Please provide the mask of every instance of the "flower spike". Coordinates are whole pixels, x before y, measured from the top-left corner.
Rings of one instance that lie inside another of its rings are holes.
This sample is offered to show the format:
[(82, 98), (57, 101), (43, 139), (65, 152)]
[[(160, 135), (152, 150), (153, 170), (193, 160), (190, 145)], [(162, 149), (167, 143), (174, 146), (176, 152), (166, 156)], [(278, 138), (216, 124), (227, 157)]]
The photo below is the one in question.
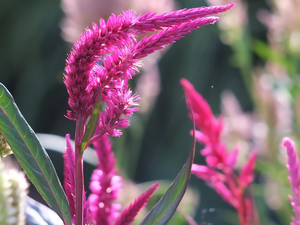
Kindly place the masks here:
[(149, 199), (153, 193), (158, 187), (158, 183), (155, 183), (146, 191), (141, 195), (132, 203), (125, 209), (123, 211), (119, 217), (117, 219), (115, 225), (130, 225), (133, 220), (138, 213), (147, 203)]
[(250, 185), (254, 178), (254, 171), (257, 153), (256, 152), (252, 152), (248, 160), (243, 167), (239, 177), (235, 174), (234, 170), (239, 149), (237, 147), (230, 153), (228, 153), (225, 146), (221, 140), (220, 135), (222, 128), (222, 120), (217, 121), (212, 112), (207, 102), (203, 98), (195, 89), (191, 83), (185, 79), (181, 79), (181, 83), (193, 109), (193, 113), (197, 128), (202, 131), (195, 131), (196, 140), (205, 145), (205, 148), (201, 150), (201, 154), (206, 157), (207, 166), (193, 164), (191, 172), (201, 179), (205, 180), (220, 196), (237, 210), (240, 222), (243, 225), (247, 225), (251, 222), (253, 213), (253, 205), (249, 198), (246, 194), (245, 189)]
[(111, 149), (111, 145), (107, 135), (105, 134), (97, 141), (93, 144), (95, 148), (97, 156), (99, 160), (98, 167), (93, 173), (91, 179), (90, 188), (92, 192), (88, 199), (91, 213), (91, 219), (95, 225), (111, 225), (119, 214), (118, 211), (121, 207), (121, 205), (112, 202), (117, 199), (122, 183), (121, 177), (116, 175), (118, 169), (114, 169), (116, 160), (113, 153)]
[(292, 221), (291, 225), (296, 225), (300, 224), (300, 212), (299, 207), (300, 209), (300, 188), (299, 190), (300, 184), (300, 174), (299, 157), (297, 156), (297, 152), (293, 143), (292, 140), (287, 137), (283, 139), (283, 145), (286, 149), (287, 153), (287, 167), (289, 174), (288, 180), (289, 178), (291, 185), (291, 186), (294, 196), (289, 196), (291, 203), (292, 206), (296, 217), (292, 217)]
[[(88, 214), (83, 206), (85, 195), (83, 186), (83, 150), (91, 144), (94, 144), (100, 163), (92, 176), (91, 189), (93, 193), (89, 199), (92, 221), (96, 224), (110, 224), (117, 213), (117, 207), (111, 203), (115, 199), (120, 185), (120, 181), (114, 168), (115, 162), (107, 136), (120, 136), (122, 133), (120, 129), (129, 127), (129, 119), (123, 116), (130, 116), (137, 111), (139, 96), (131, 91), (128, 86), (128, 80), (137, 72), (140, 65), (139, 60), (148, 55), (179, 39), (184, 35), (202, 26), (216, 22), (219, 18), (211, 16), (228, 10), (235, 4), (230, 4), (222, 6), (179, 10), (175, 12), (158, 15), (154, 13), (148, 13), (137, 17), (131, 9), (118, 16), (112, 14), (106, 23), (103, 19), (99, 19), (99, 25), (93, 23), (91, 29), (87, 29), (76, 42), (67, 58), (64, 76), (64, 82), (69, 96), (68, 103), (71, 110), (67, 112), (67, 118), (76, 121), (75, 140), (75, 151), (74, 153), (67, 134), (67, 147), (65, 155), (65, 186), (73, 217), (76, 213), (75, 225), (80, 225), (87, 222)], [(137, 212), (146, 202), (157, 186), (153, 186), (132, 205), (120, 218), (119, 222), (125, 222), (134, 219), (132, 212)], [(209, 149), (205, 154), (210, 165), (223, 166), (226, 157), (224, 148), (221, 144), (217, 149)], [(221, 123), (210, 124), (213, 129), (211, 133), (219, 133), (221, 129)], [(159, 31), (150, 37), (146, 36), (145, 31)], [(144, 38), (140, 42), (136, 38), (140, 34), (145, 34)], [(204, 132), (207, 137), (212, 138)], [(87, 208), (87, 202), (84, 207)]]
[[(82, 117), (83, 123), (90, 116), (98, 96), (105, 89), (120, 78), (129, 80), (137, 69), (138, 60), (161, 48), (165, 45), (173, 42), (189, 32), (207, 24), (213, 23), (219, 19), (216, 17), (205, 17), (211, 15), (220, 13), (231, 9), (235, 3), (227, 5), (212, 7), (204, 7), (185, 10), (185, 9), (170, 13), (166, 13), (159, 15), (152, 13), (148, 13), (144, 15), (136, 16), (133, 11), (127, 11), (118, 16), (112, 15), (106, 23), (101, 18), (99, 25), (93, 24), (91, 29), (86, 29), (85, 33), (75, 43), (73, 48), (67, 58), (65, 71), (64, 80), (69, 96), (69, 105), (73, 112), (68, 112), (67, 117), (74, 120)], [(161, 30), (158, 34), (155, 34), (148, 38), (146, 37), (139, 42), (136, 39), (137, 34), (141, 34), (147, 31), (154, 31)], [(103, 66), (97, 66), (99, 61), (103, 61)]]

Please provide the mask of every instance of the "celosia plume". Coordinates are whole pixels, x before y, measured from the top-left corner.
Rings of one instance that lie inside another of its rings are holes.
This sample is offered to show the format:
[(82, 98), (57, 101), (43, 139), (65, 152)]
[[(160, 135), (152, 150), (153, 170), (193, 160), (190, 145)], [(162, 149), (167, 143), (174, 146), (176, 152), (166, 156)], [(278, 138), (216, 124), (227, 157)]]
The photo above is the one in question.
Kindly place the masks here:
[(299, 169), (300, 171), (299, 161), (299, 157), (297, 156), (297, 152), (295, 148), (294, 144), (291, 139), (287, 138), (283, 138), (283, 145), (286, 149), (287, 153), (287, 168), (289, 173), (289, 177), (288, 178), (291, 184), (291, 187), (294, 195), (293, 196), (289, 195), (294, 212), (296, 217), (292, 217), (292, 221), (291, 225), (300, 225), (300, 176)]
[[(99, 25), (93, 24), (91, 29), (86, 29), (86, 32), (81, 36), (80, 40), (75, 42), (74, 47), (68, 57), (65, 71), (64, 80), (69, 96), (69, 106), (74, 111), (68, 111), (68, 118), (75, 120), (79, 119), (84, 124), (90, 115), (99, 96), (101, 96), (103, 102), (107, 103), (109, 109), (109, 97), (110, 91), (117, 87), (121, 83), (120, 79), (131, 79), (137, 69), (138, 63), (140, 59), (161, 48), (165, 45), (173, 42), (191, 31), (207, 24), (213, 23), (217, 21), (218, 17), (205, 17), (213, 14), (217, 14), (228, 10), (233, 7), (234, 3), (224, 6), (210, 7), (204, 8), (204, 7), (186, 10), (185, 9), (169, 13), (158, 15), (154, 13), (148, 13), (144, 15), (136, 16), (134, 12), (129, 10), (118, 16), (112, 15), (106, 23), (101, 18)], [(142, 34), (148, 31), (161, 31), (149, 37), (144, 37), (139, 43), (135, 38), (137, 34)], [(94, 139), (100, 138), (103, 132), (110, 131), (109, 135), (116, 136), (121, 135), (112, 131), (114, 124), (109, 123), (111, 129), (102, 130)], [(99, 123), (103, 123), (107, 122), (105, 114), (109, 117), (108, 113), (114, 110), (110, 109), (100, 115)], [(83, 128), (78, 135), (83, 136), (84, 130)], [(132, 98), (138, 98), (133, 96)]]
[(250, 184), (251, 184), (254, 178), (254, 174), (253, 174), (255, 166), (257, 156), (257, 152), (252, 152), (249, 157), (245, 164), (243, 166), (241, 170), (240, 177), (240, 183), (243, 188), (245, 188)]
[[(116, 199), (120, 183), (114, 169), (115, 161), (107, 136), (121, 136), (120, 128), (127, 128), (130, 121), (122, 116), (131, 116), (137, 109), (139, 96), (131, 91), (128, 86), (128, 81), (138, 70), (139, 60), (148, 55), (179, 39), (184, 35), (202, 26), (216, 22), (218, 17), (208, 16), (226, 11), (233, 7), (235, 3), (222, 6), (179, 10), (175, 12), (158, 15), (152, 13), (136, 16), (134, 12), (130, 10), (118, 16), (112, 14), (106, 22), (101, 18), (98, 25), (94, 23), (91, 29), (87, 29), (74, 46), (67, 58), (64, 79), (69, 97), (68, 103), (72, 111), (68, 111), (67, 115), (69, 119), (76, 120), (75, 141), (75, 155), (67, 135), (67, 147), (65, 155), (65, 186), (71, 209), (72, 218), (77, 225), (88, 222), (87, 203), (84, 209), (85, 196), (83, 185), (83, 151), (89, 145), (95, 142), (95, 147), (99, 160), (98, 169), (94, 171), (90, 187), (93, 193), (89, 199), (92, 222), (99, 225), (111, 224), (116, 215), (117, 206), (111, 202)], [(130, 223), (138, 211), (146, 202), (156, 187), (154, 186), (125, 211), (118, 221), (122, 223)], [(210, 154), (216, 150), (210, 150), (206, 154), (213, 164), (218, 164), (220, 160), (216, 154)], [(155, 34), (137, 41), (138, 34), (145, 34), (146, 31), (151, 31)]]
[(219, 141), (220, 137), (220, 133), (222, 129), (222, 121), (217, 121), (214, 116), (208, 104), (198, 92), (196, 91), (191, 83), (185, 79), (181, 79), (181, 85), (182, 85), (186, 95), (188, 98), (193, 109), (195, 121), (197, 128), (202, 131), (196, 131), (195, 136), (197, 141), (201, 142), (201, 143), (205, 144), (205, 148), (201, 152), (202, 155), (206, 157), (207, 164), (212, 167), (224, 168), (226, 165), (227, 153), (223, 144)]
[(245, 193), (245, 189), (250, 185), (254, 178), (254, 171), (257, 152), (252, 152), (248, 160), (243, 166), (239, 178), (234, 171), (239, 148), (235, 148), (230, 154), (226, 149), (220, 138), (220, 134), (222, 130), (222, 120), (217, 121), (212, 112), (207, 102), (203, 98), (186, 79), (181, 79), (181, 83), (185, 92), (185, 94), (192, 107), (196, 125), (201, 131), (195, 131), (196, 140), (205, 145), (205, 149), (201, 150), (201, 154), (206, 157), (207, 166), (193, 164), (191, 172), (201, 179), (205, 180), (223, 199), (234, 207), (238, 212), (240, 223), (243, 225), (248, 225), (252, 219), (253, 211), (253, 206), (249, 198)]

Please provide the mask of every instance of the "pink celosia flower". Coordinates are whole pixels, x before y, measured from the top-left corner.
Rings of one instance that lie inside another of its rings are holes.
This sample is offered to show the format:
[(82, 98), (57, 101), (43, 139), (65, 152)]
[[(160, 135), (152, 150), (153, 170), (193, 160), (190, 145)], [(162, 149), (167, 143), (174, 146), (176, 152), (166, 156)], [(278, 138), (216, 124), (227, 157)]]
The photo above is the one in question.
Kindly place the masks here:
[(240, 183), (243, 188), (247, 187), (253, 181), (254, 177), (253, 171), (254, 171), (257, 156), (257, 152), (252, 152), (249, 157), (247, 161), (243, 166), (241, 170), (240, 177)]
[(250, 200), (245, 193), (245, 188), (247, 188), (254, 179), (254, 169), (257, 155), (256, 152), (252, 152), (248, 160), (242, 168), (239, 178), (234, 172), (236, 162), (239, 149), (237, 147), (229, 154), (220, 138), (220, 134), (222, 130), (222, 120), (217, 121), (212, 112), (207, 102), (203, 98), (186, 79), (181, 79), (181, 83), (185, 92), (185, 94), (191, 106), (196, 125), (201, 131), (195, 131), (195, 136), (197, 141), (205, 145), (205, 149), (201, 150), (201, 154), (206, 157), (207, 166), (193, 164), (191, 172), (201, 179), (205, 180), (222, 198), (234, 207), (235, 207), (238, 213), (240, 222), (243, 225), (248, 225), (252, 219), (251, 215), (253, 215), (252, 204)]
[(118, 193), (120, 190), (122, 183), (121, 177), (116, 175), (117, 171), (114, 167), (116, 160), (113, 153), (111, 149), (111, 145), (107, 135), (103, 135), (100, 140), (94, 142), (94, 146), (99, 161), (98, 165), (98, 169), (94, 170), (91, 179), (90, 188), (92, 192), (88, 200), (91, 213), (91, 219), (95, 225), (108, 225), (113, 224), (114, 221), (119, 214), (117, 211), (121, 208), (121, 204), (113, 203), (118, 197)]
[[(179, 39), (184, 35), (200, 27), (217, 21), (218, 17), (205, 17), (210, 15), (217, 14), (228, 10), (234, 6), (233, 4), (222, 6), (179, 10), (175, 12), (158, 15), (152, 13), (136, 16), (134, 12), (129, 10), (118, 16), (112, 15), (106, 22), (101, 18), (98, 25), (92, 23), (92, 29), (86, 29), (85, 33), (75, 43), (66, 61), (64, 80), (69, 96), (68, 104), (72, 110), (66, 114), (69, 119), (76, 120), (75, 141), (75, 171), (74, 182), (67, 174), (72, 172), (70, 161), (66, 168), (66, 172), (71, 188), (75, 182), (75, 191), (71, 189), (71, 197), (75, 197), (75, 203), (76, 225), (81, 225), (84, 220), (84, 214), (82, 197), (84, 197), (83, 180), (83, 168), (82, 159), (84, 148), (96, 141), (95, 148), (99, 148), (97, 155), (101, 163), (92, 178), (91, 188), (94, 193), (90, 201), (93, 220), (100, 224), (110, 221), (111, 214), (114, 210), (110, 201), (114, 199), (114, 194), (109, 195), (110, 199), (105, 198), (113, 191), (114, 186), (111, 171), (106, 171), (102, 168), (103, 158), (102, 152), (109, 152), (110, 147), (107, 143), (97, 144), (98, 140), (104, 135), (117, 136), (121, 135), (120, 128), (125, 128), (129, 126), (129, 120), (121, 116), (131, 116), (133, 112), (137, 110), (138, 103), (136, 103), (139, 97), (131, 92), (126, 81), (132, 77), (137, 70), (138, 61), (148, 55)], [(224, 147), (221, 146), (207, 153), (210, 164), (218, 166), (225, 156), (218, 154), (210, 154), (210, 152), (217, 152)], [(136, 38), (138, 34), (145, 34), (146, 31), (158, 31), (149, 37), (145, 36), (139, 43)], [(108, 165), (114, 165), (114, 161), (110, 159)], [(108, 158), (114, 158), (109, 153)], [(96, 211), (100, 218), (96, 217)], [(97, 108), (94, 108), (97, 101)], [(105, 214), (108, 210), (109, 214)]]
[(290, 176), (287, 178), (290, 180), (291, 186), (294, 196), (289, 195), (294, 212), (296, 217), (292, 217), (292, 225), (300, 225), (300, 173), (299, 158), (298, 158), (294, 144), (289, 138), (284, 138), (283, 141), (283, 147), (284, 145), (287, 151), (287, 168)]
[(206, 157), (207, 164), (212, 167), (224, 168), (226, 165), (227, 153), (223, 144), (219, 141), (220, 137), (220, 133), (222, 129), (222, 120), (218, 121), (215, 118), (208, 104), (198, 92), (194, 88), (190, 82), (185, 79), (181, 79), (181, 83), (185, 92), (188, 97), (192, 107), (194, 114), (195, 121), (197, 128), (201, 129), (202, 132), (196, 130), (196, 139), (200, 142), (206, 145), (206, 146), (201, 152), (202, 155)]

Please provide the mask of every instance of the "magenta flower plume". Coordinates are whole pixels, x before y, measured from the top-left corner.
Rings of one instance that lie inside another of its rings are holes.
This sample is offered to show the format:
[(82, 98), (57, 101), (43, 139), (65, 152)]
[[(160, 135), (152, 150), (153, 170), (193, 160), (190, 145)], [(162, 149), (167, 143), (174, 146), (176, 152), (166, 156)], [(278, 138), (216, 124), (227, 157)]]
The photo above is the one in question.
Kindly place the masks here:
[(194, 114), (195, 122), (198, 129), (201, 129), (202, 132), (198, 131), (197, 130), (195, 134), (196, 140), (204, 144), (205, 144), (205, 148), (201, 152), (202, 155), (206, 156), (206, 160), (208, 165), (212, 167), (224, 168), (227, 164), (227, 153), (224, 146), (220, 141), (220, 133), (222, 129), (222, 121), (217, 121), (214, 116), (208, 104), (199, 93), (195, 90), (193, 86), (189, 81), (185, 79), (181, 79), (181, 84), (184, 90), (190, 101)]
[(116, 160), (113, 153), (111, 149), (111, 145), (107, 135), (103, 135), (100, 140), (93, 143), (97, 156), (99, 160), (98, 169), (94, 170), (91, 180), (90, 187), (92, 194), (90, 195), (88, 200), (91, 213), (91, 217), (93, 224), (98, 225), (112, 225), (119, 213), (117, 212), (122, 206), (113, 202), (118, 198), (118, 193), (122, 184), (121, 176), (116, 176), (117, 170), (114, 168)]
[[(118, 16), (112, 15), (108, 20), (106, 24), (101, 18), (99, 25), (93, 24), (91, 29), (86, 29), (86, 31), (75, 44), (68, 57), (65, 70), (64, 80), (69, 96), (69, 105), (72, 110), (68, 112), (67, 117), (74, 120), (80, 120), (84, 124), (90, 115), (99, 96), (105, 101), (102, 97), (106, 95), (120, 83), (120, 78), (125, 79), (131, 79), (137, 69), (138, 61), (142, 58), (161, 48), (165, 45), (173, 42), (191, 31), (207, 24), (213, 23), (217, 21), (218, 17), (205, 17), (226, 11), (233, 7), (235, 3), (227, 5), (214, 7), (187, 9), (180, 10), (175, 12), (158, 15), (154, 13), (148, 13), (144, 15), (136, 16), (133, 11), (127, 11)], [(145, 38), (138, 42), (135, 37), (148, 31), (156, 31), (161, 30), (156, 34)], [(104, 115), (101, 115), (100, 120), (106, 119)], [(83, 128), (80, 135), (84, 133)], [(112, 132), (115, 136), (119, 134)]]
[[(64, 77), (64, 83), (69, 95), (68, 104), (72, 111), (67, 111), (67, 118), (76, 120), (75, 141), (75, 165), (76, 180), (68, 179), (71, 198), (73, 191), (72, 187), (75, 182), (75, 203), (76, 225), (80, 225), (84, 222), (83, 213), (83, 167), (82, 160), (84, 148), (96, 141), (95, 147), (100, 161), (99, 168), (93, 173), (91, 188), (93, 192), (90, 201), (93, 221), (101, 221), (94, 223), (101, 224), (110, 223), (114, 210), (110, 201), (115, 200), (114, 188), (119, 186), (114, 184), (115, 172), (112, 168), (115, 163), (108, 142), (104, 139), (97, 142), (103, 135), (116, 136), (122, 135), (120, 129), (129, 127), (129, 120), (123, 116), (131, 116), (137, 109), (139, 96), (131, 91), (128, 86), (128, 81), (138, 70), (139, 60), (148, 55), (179, 39), (184, 35), (202, 26), (216, 22), (219, 18), (211, 16), (228, 10), (235, 4), (230, 4), (222, 6), (179, 10), (175, 12), (158, 15), (152, 13), (136, 16), (134, 12), (130, 10), (118, 16), (112, 14), (106, 23), (103, 19), (99, 19), (99, 26), (94, 23), (91, 28), (86, 30), (75, 44), (67, 58)], [(139, 43), (136, 38), (140, 34), (145, 34), (146, 30), (155, 33), (149, 37), (145, 36)], [(107, 165), (103, 162), (107, 160)]]
[(134, 221), (135, 216), (136, 216), (141, 209), (145, 206), (155, 190), (157, 189), (159, 184), (157, 183), (155, 183), (146, 191), (141, 195), (132, 203), (125, 209), (123, 211), (119, 217), (117, 219), (115, 225), (130, 225), (132, 221)]
[[(74, 153), (70, 139), (70, 135), (68, 133), (66, 136), (66, 147), (64, 155), (64, 187), (68, 202), (69, 202), (70, 212), (71, 214), (72, 224), (74, 224), (75, 218), (75, 157)], [(89, 224), (89, 214), (88, 205), (86, 201), (85, 192), (84, 193), (84, 220), (85, 224)]]
[(254, 178), (254, 174), (253, 174), (255, 166), (257, 156), (257, 152), (252, 152), (247, 161), (244, 165), (241, 170), (240, 177), (240, 183), (243, 188), (247, 187), (252, 182)]
[(297, 156), (297, 152), (294, 146), (294, 143), (288, 138), (284, 138), (283, 141), (283, 146), (286, 148), (287, 152), (287, 167), (289, 174), (288, 180), (289, 178), (291, 185), (291, 186), (294, 196), (289, 196), (291, 203), (292, 206), (296, 217), (292, 217), (292, 225), (300, 225), (300, 174), (299, 157)]
[(191, 172), (197, 176), (197, 177), (206, 181), (208, 185), (215, 189), (218, 194), (227, 202), (233, 206), (237, 211), (241, 225), (248, 225), (251, 221), (253, 213), (253, 206), (249, 198), (246, 194), (245, 190), (252, 182), (254, 178), (254, 171), (257, 154), (256, 152), (252, 152), (248, 160), (244, 165), (239, 177), (234, 171), (239, 148), (235, 148), (230, 154), (221, 140), (220, 136), (222, 129), (222, 120), (217, 121), (212, 112), (208, 104), (198, 92), (196, 91), (191, 83), (185, 79), (181, 79), (181, 83), (183, 87), (185, 94), (191, 105), (197, 128), (202, 131), (195, 131), (195, 136), (197, 141), (205, 145), (205, 149), (201, 150), (201, 154), (206, 157), (207, 166), (193, 164)]

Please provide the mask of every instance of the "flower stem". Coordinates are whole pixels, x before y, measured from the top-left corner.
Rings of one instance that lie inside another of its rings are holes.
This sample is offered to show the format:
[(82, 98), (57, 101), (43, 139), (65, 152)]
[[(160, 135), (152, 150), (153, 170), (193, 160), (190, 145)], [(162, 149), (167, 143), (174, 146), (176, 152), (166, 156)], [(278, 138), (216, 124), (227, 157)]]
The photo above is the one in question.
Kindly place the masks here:
[(83, 152), (80, 151), (82, 135), (83, 133), (83, 126), (81, 114), (79, 114), (77, 118), (76, 124), (75, 137), (75, 225), (83, 225), (83, 188), (84, 184), (83, 182), (84, 178), (83, 171)]
[(75, 152), (75, 195), (76, 200), (75, 205), (76, 203), (75, 210), (75, 225), (83, 225), (83, 156), (82, 158), (83, 154), (82, 153), (76, 154)]

